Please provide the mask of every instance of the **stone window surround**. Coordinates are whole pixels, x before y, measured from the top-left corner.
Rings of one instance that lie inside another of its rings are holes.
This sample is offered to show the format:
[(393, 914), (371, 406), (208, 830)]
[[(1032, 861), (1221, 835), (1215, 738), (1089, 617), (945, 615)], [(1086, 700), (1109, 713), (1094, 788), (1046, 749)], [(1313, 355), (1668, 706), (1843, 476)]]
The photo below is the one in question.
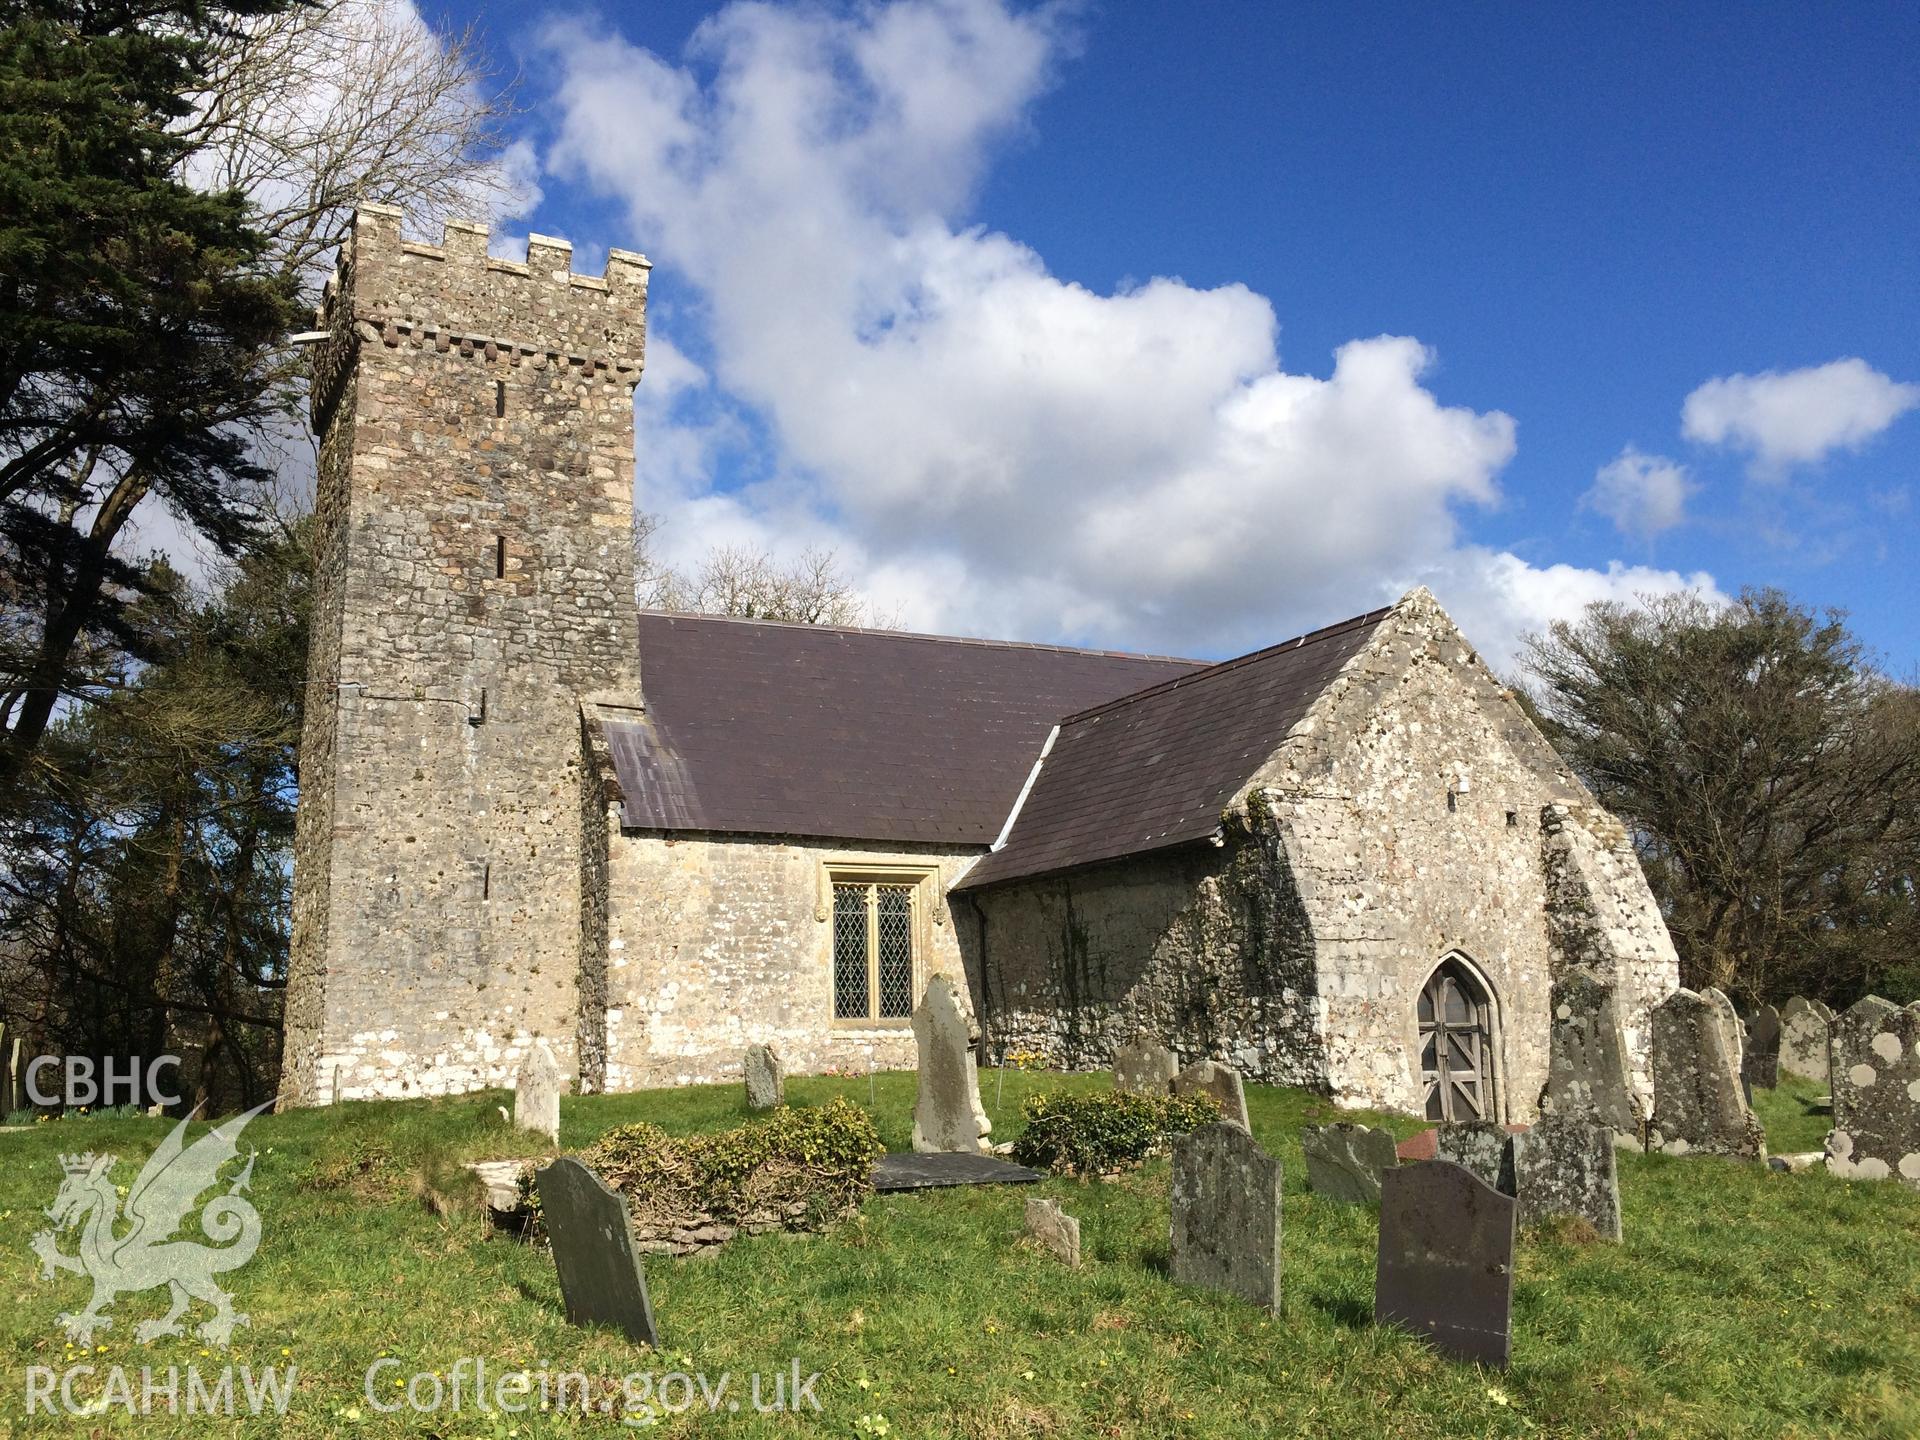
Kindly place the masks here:
[[(821, 900), (816, 910), (816, 921), (832, 926), (834, 886), (841, 884), (899, 884), (911, 886), (912, 1007), (916, 1007), (929, 975), (926, 960), (931, 944), (930, 927), (941, 919), (938, 905), (940, 868), (936, 863), (876, 862), (870, 858), (840, 858), (828, 856), (820, 861), (818, 879)], [(829, 1022), (836, 1035), (862, 1034), (891, 1035), (910, 1028), (912, 1018), (840, 1018), (834, 1011), (833, 985), (828, 983)], [(830, 976), (835, 960), (831, 929), (826, 947)]]

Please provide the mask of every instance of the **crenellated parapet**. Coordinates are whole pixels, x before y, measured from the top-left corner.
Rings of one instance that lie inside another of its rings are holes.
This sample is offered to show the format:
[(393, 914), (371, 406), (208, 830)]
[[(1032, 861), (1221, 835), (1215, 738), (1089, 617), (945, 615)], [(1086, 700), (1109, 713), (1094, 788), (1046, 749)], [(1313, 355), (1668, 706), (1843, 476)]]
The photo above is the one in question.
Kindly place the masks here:
[(572, 273), (570, 242), (537, 235), (530, 236), (525, 262), (500, 259), (488, 254), (489, 228), (469, 221), (447, 220), (440, 245), (431, 245), (403, 239), (401, 211), (392, 207), (364, 204), (356, 213), (352, 234), (328, 291), (319, 322), (332, 330), (348, 319), (437, 345), (494, 346), (501, 351), (535, 353), (638, 375), (644, 359), (645, 309), (650, 262), (637, 253), (613, 248), (601, 276)]

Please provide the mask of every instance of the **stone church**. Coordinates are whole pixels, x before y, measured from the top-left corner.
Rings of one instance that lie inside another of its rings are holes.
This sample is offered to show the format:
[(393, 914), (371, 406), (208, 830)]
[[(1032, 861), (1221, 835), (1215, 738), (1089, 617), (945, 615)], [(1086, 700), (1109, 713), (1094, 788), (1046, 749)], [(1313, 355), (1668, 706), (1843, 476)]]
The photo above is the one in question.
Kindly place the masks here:
[(795, 1072), (912, 1066), (911, 1008), (934, 973), (964, 982), (987, 1061), (1013, 1050), (1088, 1069), (1140, 1032), (1261, 1079), (1438, 1117), (1531, 1118), (1546, 1074), (1550, 981), (1572, 962), (1610, 977), (1643, 1089), (1648, 1009), (1678, 985), (1675, 954), (1623, 827), (1599, 809), (1427, 592), (1218, 665), (1142, 654), (640, 612), (633, 598), (631, 397), (643, 365), (648, 262), (613, 249), (602, 276), (571, 274), (568, 245), (534, 236), (523, 264), (490, 257), (483, 227), (450, 222), (438, 246), (403, 240), (398, 212), (363, 208), (328, 291), (313, 366), (321, 534), (301, 778), (283, 1092), (296, 1102), (453, 1093), (511, 1082), (529, 1045), (544, 1038), (586, 1092), (737, 1077), (746, 1045), (770, 1041)]

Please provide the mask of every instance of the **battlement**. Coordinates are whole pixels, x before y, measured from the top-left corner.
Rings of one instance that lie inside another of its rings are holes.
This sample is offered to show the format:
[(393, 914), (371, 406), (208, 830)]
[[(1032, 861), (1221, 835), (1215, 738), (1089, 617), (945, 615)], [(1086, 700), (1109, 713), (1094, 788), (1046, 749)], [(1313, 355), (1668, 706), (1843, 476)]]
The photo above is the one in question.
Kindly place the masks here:
[(401, 211), (391, 206), (361, 205), (321, 311), (321, 325), (338, 331), (346, 320), (414, 339), (540, 353), (638, 375), (644, 359), (645, 307), (650, 262), (637, 252), (612, 249), (601, 277), (572, 273), (570, 242), (530, 235), (526, 261), (501, 260), (488, 255), (488, 226), (450, 219), (437, 246), (403, 239)]

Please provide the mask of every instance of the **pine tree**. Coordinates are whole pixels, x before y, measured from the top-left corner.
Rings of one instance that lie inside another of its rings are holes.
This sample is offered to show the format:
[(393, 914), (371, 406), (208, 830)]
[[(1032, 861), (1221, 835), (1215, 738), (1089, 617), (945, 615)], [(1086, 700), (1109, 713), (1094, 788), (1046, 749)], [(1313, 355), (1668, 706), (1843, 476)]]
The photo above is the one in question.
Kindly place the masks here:
[(283, 360), (277, 347), (295, 322), (293, 280), (260, 264), (264, 247), (240, 195), (198, 192), (183, 181), (180, 124), (190, 113), (211, 44), (242, 18), (285, 10), (288, 0), (238, 0), (234, 4), (0, 3), (0, 727), (0, 788), (17, 778), (64, 702), (97, 698), (122, 684), (149, 648), (137, 619), (149, 572), (116, 556), (113, 546), (139, 504), (151, 496), (224, 554), (238, 553), (257, 533), (258, 500), (272, 475), (253, 453), (260, 427), (285, 404)]

